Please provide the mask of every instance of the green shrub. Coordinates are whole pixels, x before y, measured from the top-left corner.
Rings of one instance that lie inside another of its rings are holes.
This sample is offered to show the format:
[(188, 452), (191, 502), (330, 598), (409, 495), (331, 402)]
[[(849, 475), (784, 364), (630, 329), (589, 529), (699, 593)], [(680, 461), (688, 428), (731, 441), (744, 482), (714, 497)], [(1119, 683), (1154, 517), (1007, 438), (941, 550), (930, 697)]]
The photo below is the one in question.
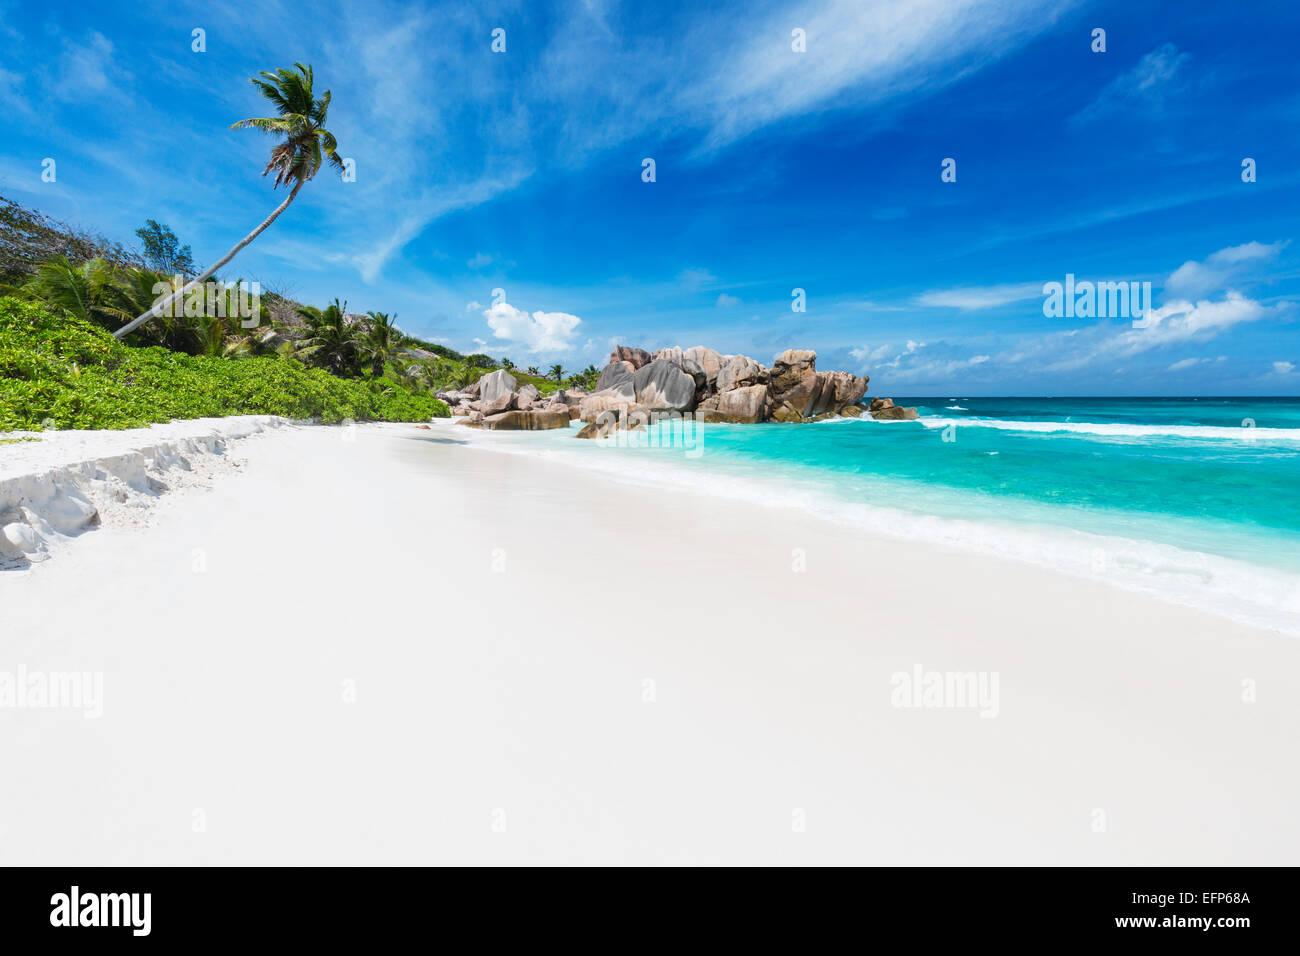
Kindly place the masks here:
[(446, 405), (428, 393), (417, 392), (392, 379), (342, 379), (289, 358), (271, 355), (235, 359), (186, 355), (159, 347), (135, 348), (119, 342), (102, 328), (80, 319), (55, 315), (38, 305), (8, 297), (0, 298), (0, 430), (39, 430), (48, 418), (59, 429), (129, 429), (171, 420), (249, 414), (261, 414), (326, 421), (421, 421), (449, 415)]

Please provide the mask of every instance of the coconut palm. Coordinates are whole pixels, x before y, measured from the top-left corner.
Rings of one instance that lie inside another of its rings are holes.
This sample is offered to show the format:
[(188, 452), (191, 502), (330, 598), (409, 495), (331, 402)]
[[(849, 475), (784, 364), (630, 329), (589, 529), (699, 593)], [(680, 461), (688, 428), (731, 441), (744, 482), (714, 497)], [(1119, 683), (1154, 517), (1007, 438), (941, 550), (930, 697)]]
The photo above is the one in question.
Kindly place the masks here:
[(548, 371), (548, 377), (554, 378), (558, 386), (563, 383), (564, 370), (561, 364), (554, 364)]
[(370, 321), (369, 327), (360, 340), (360, 350), (365, 358), (371, 363), (371, 372), (373, 379), (383, 376), (385, 362), (391, 357), (396, 350), (398, 340), (401, 334), (395, 323), (396, 315), (391, 318), (385, 313), (372, 311), (368, 313)]
[(527, 369), (527, 373), (531, 376), (536, 377), (540, 377), (540, 373), (538, 367), (534, 366), (529, 366)]
[(313, 90), (314, 79), (311, 66), (297, 63), (294, 71), (282, 68), (273, 73), (265, 71), (250, 80), (261, 94), (273, 104), (278, 116), (246, 119), (231, 125), (233, 129), (249, 127), (284, 137), (273, 148), (262, 176), (275, 171), (274, 189), (283, 184), (293, 184), (288, 196), (266, 219), (198, 277), (112, 334), (120, 339), (194, 287), (204, 282), (265, 230), (285, 211), (306, 182), (314, 177), (325, 160), (342, 170), (343, 163), (337, 152), (337, 143), (333, 134), (324, 128), (331, 97), (330, 90), (317, 99)]
[(323, 310), (308, 305), (297, 310), (308, 328), (308, 334), (301, 342), (296, 354), (301, 358), (343, 377), (350, 377), (358, 373), (361, 348), (359, 329), (346, 321), (346, 302), (341, 304), (337, 298)]
[(94, 258), (76, 267), (61, 255), (42, 263), (34, 276), (24, 287), (27, 293), (74, 317), (93, 322), (106, 318), (123, 319), (125, 315), (118, 306), (119, 294), (116, 271), (113, 265), (105, 259)]

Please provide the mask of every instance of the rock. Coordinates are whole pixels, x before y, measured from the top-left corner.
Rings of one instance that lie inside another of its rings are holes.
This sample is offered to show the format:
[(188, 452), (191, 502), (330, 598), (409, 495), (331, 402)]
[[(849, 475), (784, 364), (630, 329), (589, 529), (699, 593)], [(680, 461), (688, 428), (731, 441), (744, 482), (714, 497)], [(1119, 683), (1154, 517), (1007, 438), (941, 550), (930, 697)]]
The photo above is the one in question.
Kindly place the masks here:
[(723, 392), (731, 389), (767, 383), (768, 373), (760, 364), (744, 355), (736, 355), (727, 360), (721, 367), (715, 378), (715, 387), (718, 392)]
[(570, 420), (580, 420), (581, 410), (579, 405), (571, 405), (567, 407)]
[(465, 416), (469, 414), (470, 410), (467, 405), (461, 405), (450, 408), (450, 412), (451, 416), (456, 417)]
[(523, 407), (523, 402), (534, 403), (540, 398), (540, 392), (536, 386), (531, 384), (527, 384), (518, 389), (516, 402), (519, 407)]
[(671, 362), (679, 367), (682, 367), (683, 357), (683, 350), (679, 347), (674, 346), (661, 349), (654, 353), (653, 360), (663, 360)]
[(421, 430), (431, 430), (431, 426), (426, 424), (421, 424), (414, 427)]
[(682, 358), (695, 362), (704, 371), (709, 389), (714, 387), (720, 371), (724, 363), (723, 357), (716, 350), (702, 346), (696, 346), (685, 350)]
[(798, 420), (802, 417), (815, 391), (819, 391), (815, 366), (816, 353), (810, 350), (788, 350), (776, 356), (770, 375), (771, 396), (776, 407), (787, 406), (779, 420)]
[(485, 417), (502, 413), (510, 410), (515, 406), (516, 397), (514, 393), (510, 391), (497, 394), (494, 398), (484, 398), (480, 403), (479, 409)]
[(874, 412), (882, 409), (894, 407), (893, 399), (881, 397), (872, 398), (869, 405), (869, 411)]
[(587, 397), (587, 393), (577, 389), (562, 390), (562, 389), (552, 395), (552, 401), (559, 402), (569, 406), (578, 406), (585, 397)]
[(629, 361), (611, 361), (601, 372), (597, 380), (595, 391), (602, 391), (631, 378), (636, 369)]
[(711, 391), (707, 375), (699, 364), (691, 359), (683, 358), (681, 366), (683, 371), (692, 377), (695, 383), (695, 396), (693, 405), (697, 406)]
[(509, 372), (503, 369), (498, 369), (481, 377), (476, 384), (478, 388), (478, 398), (486, 403), (495, 401), (503, 394), (514, 392), (517, 387), (517, 381)]
[(0, 538), (12, 548), (22, 552), (34, 552), (37, 547), (37, 540), (34, 530), (24, 522), (13, 522), (3, 526), (0, 530)]
[(694, 379), (669, 359), (657, 359), (638, 369), (634, 376), (634, 384), (637, 403), (651, 410), (663, 410), (686, 411), (694, 407), (696, 384)]
[(605, 411), (628, 407), (636, 404), (636, 395), (634, 381), (630, 378), (611, 388), (595, 392), (583, 399), (579, 406), (579, 418), (585, 421), (594, 421), (597, 415)]
[(851, 405), (839, 410), (839, 416), (847, 418), (858, 418), (868, 411), (861, 405)]
[(485, 428), (493, 430), (545, 430), (568, 427), (570, 419), (567, 413), (534, 410), (526, 411), (514, 410), (491, 416), (485, 416), (482, 423)]
[(462, 391), (462, 395), (469, 399), (478, 399), (480, 396), (480, 381), (476, 381)]
[(632, 365), (632, 371), (642, 368), (652, 360), (650, 354), (643, 349), (624, 346), (616, 346), (611, 352), (609, 361), (612, 363), (617, 362), (627, 362)]
[(697, 420), (708, 422), (756, 423), (766, 420), (768, 412), (768, 385), (758, 384), (728, 390), (706, 399), (697, 410)]
[(584, 426), (574, 437), (581, 439), (593, 439), (603, 437), (607, 433), (595, 421)]
[(871, 418), (878, 420), (918, 420), (919, 415), (915, 407), (906, 407), (896, 406), (891, 403), (888, 407), (883, 407), (879, 409), (870, 411)]
[(802, 421), (835, 414), (842, 408), (859, 402), (867, 390), (868, 379), (845, 372), (818, 372), (815, 368), (816, 353), (809, 350), (787, 350), (776, 357), (770, 377), (773, 406), (772, 418), (778, 421)]

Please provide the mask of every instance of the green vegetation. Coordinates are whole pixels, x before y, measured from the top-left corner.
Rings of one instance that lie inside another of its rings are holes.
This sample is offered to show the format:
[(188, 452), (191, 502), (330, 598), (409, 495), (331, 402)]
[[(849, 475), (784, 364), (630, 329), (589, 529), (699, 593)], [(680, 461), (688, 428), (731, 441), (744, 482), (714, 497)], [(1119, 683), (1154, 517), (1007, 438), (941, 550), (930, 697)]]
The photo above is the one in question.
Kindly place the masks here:
[(41, 305), (0, 297), (0, 430), (41, 430), (48, 422), (59, 428), (132, 428), (169, 420), (248, 414), (265, 414), (330, 422), (346, 420), (420, 421), (449, 414), (446, 405), (426, 392), (419, 392), (394, 377), (345, 380), (291, 358), (273, 354), (235, 359), (177, 353), (160, 347), (137, 348), (116, 341), (106, 330), (83, 318), (55, 313)]
[(598, 374), (594, 366), (568, 376), (558, 364), (546, 374), (480, 353), (469, 355), (404, 334), (387, 312), (350, 313), (338, 298), (322, 309), (267, 290), (254, 300), (252, 283), (206, 281), (275, 220), (326, 163), (343, 168), (334, 136), (324, 127), (331, 99), (329, 91), (315, 97), (312, 67), (300, 64), (251, 79), (276, 115), (235, 122), (234, 128), (253, 128), (277, 137), (263, 172), (292, 190), (272, 214), (217, 262), (197, 276), (190, 245), (183, 245), (171, 228), (151, 218), (136, 232), (142, 252), (72, 228), (0, 196), (0, 430), (58, 428), (129, 428), (175, 419), (266, 413), (299, 419), (419, 421), (449, 413), (436, 390), (468, 387), (488, 371), (506, 367), (519, 383), (548, 394), (562, 387), (591, 389)]

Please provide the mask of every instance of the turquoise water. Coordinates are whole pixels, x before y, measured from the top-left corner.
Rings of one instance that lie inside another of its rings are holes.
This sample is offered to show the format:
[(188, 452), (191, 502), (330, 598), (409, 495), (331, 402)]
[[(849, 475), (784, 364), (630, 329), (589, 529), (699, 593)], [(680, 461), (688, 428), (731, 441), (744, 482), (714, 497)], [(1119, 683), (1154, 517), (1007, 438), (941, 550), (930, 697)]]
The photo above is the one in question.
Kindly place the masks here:
[(809, 425), (703, 426), (685, 433), (660, 427), (641, 441), (576, 442), (562, 432), (545, 443), (550, 452), (620, 473), (632, 480), (687, 483), (713, 492), (800, 507), (875, 531), (1039, 563), (1223, 613), (1235, 618), (1300, 634), (1300, 398), (1079, 399), (926, 397), (895, 400), (918, 408), (923, 419), (913, 422), (839, 420)]

